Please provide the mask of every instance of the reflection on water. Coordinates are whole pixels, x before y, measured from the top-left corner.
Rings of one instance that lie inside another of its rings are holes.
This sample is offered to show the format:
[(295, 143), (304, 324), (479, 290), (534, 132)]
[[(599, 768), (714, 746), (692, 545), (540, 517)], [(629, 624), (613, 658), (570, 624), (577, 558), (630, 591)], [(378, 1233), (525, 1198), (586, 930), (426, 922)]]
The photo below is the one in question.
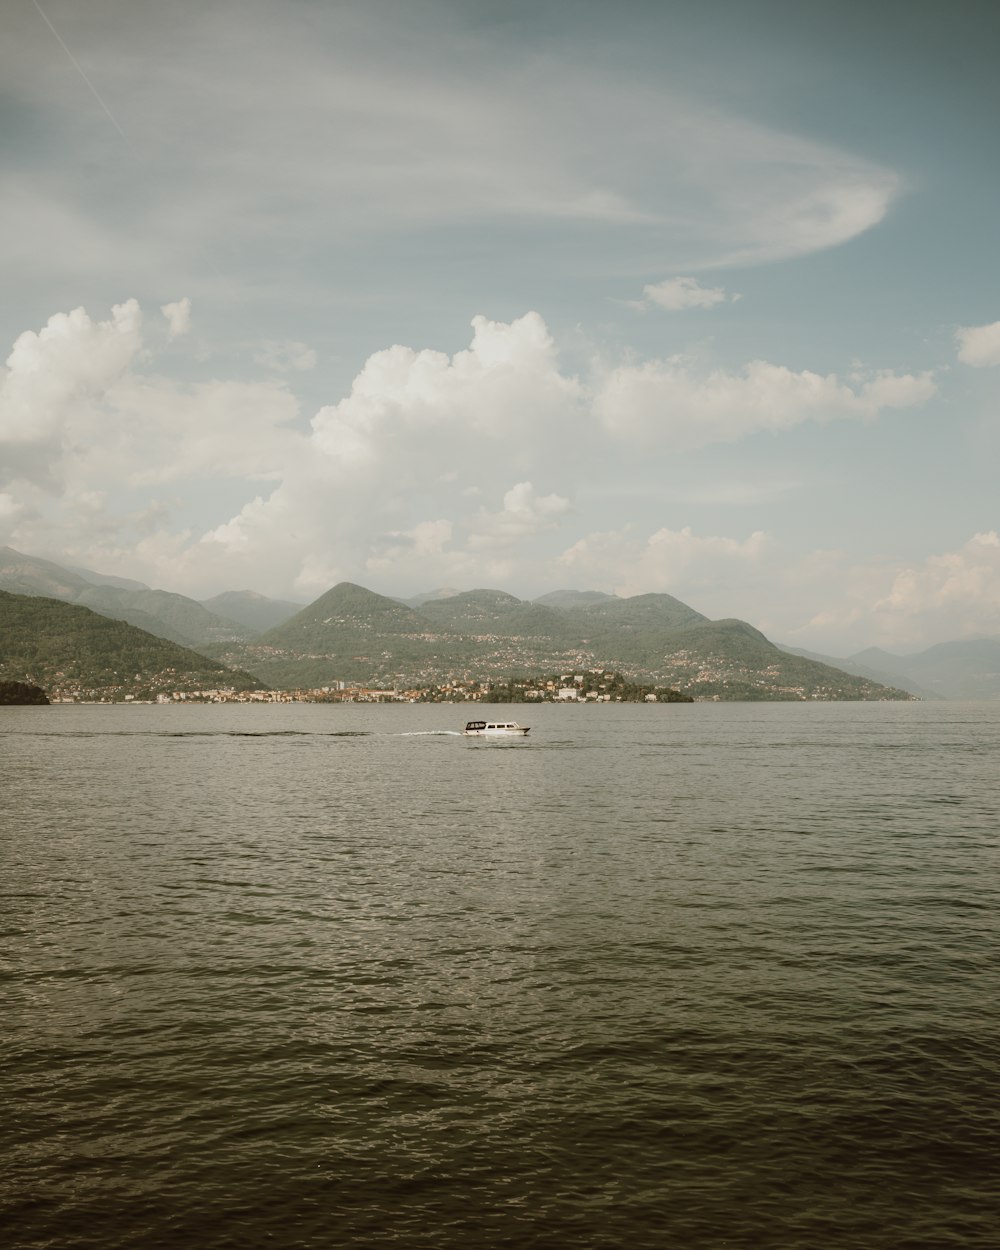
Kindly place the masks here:
[(461, 737), (462, 709), (443, 706), (0, 709), (3, 786), (1, 1024), (6, 1056), (0, 1082), (7, 1124), (0, 1218), (17, 1250), (88, 1247), (617, 1247), (744, 1248), (993, 1246), (1000, 1217), (995, 1177), (998, 1141), (997, 877), (999, 708), (950, 704), (533, 707), (531, 739), (485, 743)]

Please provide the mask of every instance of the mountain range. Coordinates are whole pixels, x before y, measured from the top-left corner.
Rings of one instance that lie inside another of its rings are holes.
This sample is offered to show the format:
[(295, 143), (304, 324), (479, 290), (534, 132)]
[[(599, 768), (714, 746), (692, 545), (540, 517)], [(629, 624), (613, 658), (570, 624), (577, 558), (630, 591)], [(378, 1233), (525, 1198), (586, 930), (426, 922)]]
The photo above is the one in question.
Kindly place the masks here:
[(492, 677), (603, 667), (630, 674), (638, 680), (671, 684), (706, 698), (844, 698), (901, 697), (901, 691), (920, 698), (1000, 698), (1000, 638), (939, 644), (913, 656), (896, 656), (874, 648), (845, 659), (775, 645), (751, 625), (736, 619), (713, 621), (668, 594), (650, 594), (624, 598), (595, 591), (558, 590), (527, 602), (500, 590), (435, 590), (407, 599), (395, 599), (343, 582), (308, 605), (272, 599), (252, 591), (228, 592), (200, 601), (137, 582), (0, 548), (0, 589), (20, 595), (52, 597), (127, 623), (282, 688), (327, 685), (337, 681), (411, 685), (437, 683), (460, 676)]
[(280, 625), (247, 642), (233, 642), (205, 647), (205, 653), (244, 669), (274, 687), (316, 687), (343, 681), (408, 688), (468, 680), (491, 681), (515, 675), (562, 674), (598, 669), (617, 671), (640, 683), (675, 688), (695, 697), (725, 699), (847, 699), (908, 698), (905, 693), (780, 650), (749, 624), (736, 620), (712, 621), (670, 595), (656, 594), (624, 598), (585, 595), (556, 601), (578, 605), (569, 607), (520, 600), (502, 590), (484, 589), (421, 599), (416, 607), (350, 583), (341, 583)]

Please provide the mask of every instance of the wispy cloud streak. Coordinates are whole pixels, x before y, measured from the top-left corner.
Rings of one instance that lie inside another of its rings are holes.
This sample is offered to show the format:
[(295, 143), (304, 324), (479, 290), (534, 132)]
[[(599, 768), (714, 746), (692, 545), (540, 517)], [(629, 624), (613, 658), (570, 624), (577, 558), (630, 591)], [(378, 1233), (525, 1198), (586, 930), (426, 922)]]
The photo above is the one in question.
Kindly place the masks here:
[(37, 0), (32, 0), (33, 5), (88, 88), (126, 145), (131, 149), (127, 136), (96, 88), (61, 37), (59, 33)]

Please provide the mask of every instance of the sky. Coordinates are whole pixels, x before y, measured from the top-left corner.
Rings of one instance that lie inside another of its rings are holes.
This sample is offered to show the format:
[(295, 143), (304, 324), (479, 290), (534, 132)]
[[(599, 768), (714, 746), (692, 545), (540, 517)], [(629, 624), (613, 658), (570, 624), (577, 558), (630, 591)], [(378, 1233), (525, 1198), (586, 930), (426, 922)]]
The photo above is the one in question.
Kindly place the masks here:
[(950, 639), (1000, 635), (1000, 141), (1000, 10), (991, 1), (620, 0), (335, 2), (238, 0), (2, 0), (0, 7), (0, 348), (0, 544), (200, 598), (239, 588), (306, 603), (343, 579), (392, 595), (493, 586), (526, 599), (565, 587), (630, 595), (666, 591), (712, 618), (741, 617), (783, 643), (841, 657), (873, 645), (904, 654)]

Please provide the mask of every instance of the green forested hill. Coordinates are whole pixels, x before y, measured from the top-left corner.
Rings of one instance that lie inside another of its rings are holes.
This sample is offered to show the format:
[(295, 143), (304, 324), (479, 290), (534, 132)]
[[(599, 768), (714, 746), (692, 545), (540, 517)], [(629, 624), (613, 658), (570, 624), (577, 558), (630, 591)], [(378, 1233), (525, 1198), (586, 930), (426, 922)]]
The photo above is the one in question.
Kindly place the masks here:
[(651, 593), (625, 598), (613, 598), (584, 606), (574, 610), (591, 631), (603, 627), (640, 634), (644, 631), (677, 629), (708, 620), (704, 615), (672, 596), (661, 593)]
[(566, 613), (546, 605), (522, 601), (504, 591), (479, 589), (424, 603), (417, 610), (420, 615), (449, 630), (481, 637), (491, 635), (563, 641), (579, 636), (579, 628)]
[(333, 587), (282, 624), (268, 631), (261, 637), (261, 641), (272, 645), (323, 648), (331, 637), (363, 643), (375, 636), (405, 636), (426, 630), (426, 622), (412, 609), (394, 600), (352, 583), (345, 582)]
[(672, 635), (661, 663), (661, 671), (668, 680), (696, 697), (745, 700), (816, 699), (830, 700), (905, 699), (911, 696), (907, 693), (820, 663), (785, 653), (748, 623), (732, 619), (694, 624)]
[(599, 603), (613, 600), (617, 597), (604, 592), (594, 591), (582, 591), (571, 589), (564, 589), (550, 592), (536, 598), (532, 602), (546, 606), (560, 609), (573, 610)]
[(463, 637), (421, 615), (400, 602), (351, 583), (339, 583), (287, 621), (249, 643), (206, 648), (206, 653), (253, 672), (269, 685), (277, 688), (320, 687), (340, 680), (389, 684), (398, 681), (432, 680), (453, 665), (472, 661), (475, 648)]
[(125, 623), (55, 599), (0, 592), (0, 681), (25, 681), (40, 686), (51, 695), (75, 695), (88, 699), (150, 698), (163, 691), (228, 688), (259, 689), (263, 683), (244, 672), (232, 671), (222, 664)]

